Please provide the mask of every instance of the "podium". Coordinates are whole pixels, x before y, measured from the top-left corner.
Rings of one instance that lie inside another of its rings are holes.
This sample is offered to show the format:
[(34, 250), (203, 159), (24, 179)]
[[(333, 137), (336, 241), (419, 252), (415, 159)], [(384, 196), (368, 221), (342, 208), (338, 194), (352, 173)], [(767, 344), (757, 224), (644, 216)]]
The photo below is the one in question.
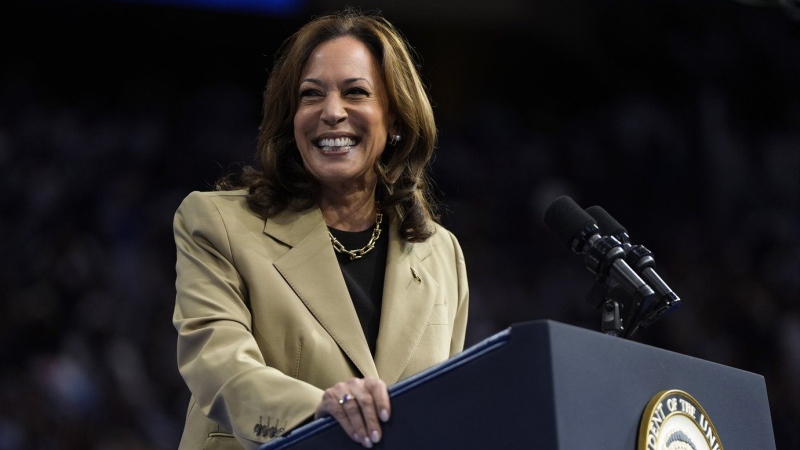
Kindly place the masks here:
[[(760, 375), (594, 331), (548, 320), (517, 323), (446, 361), (390, 387), (392, 418), (383, 426), (384, 438), (373, 448), (391, 450), (462, 449), (637, 450), (640, 422), (648, 404), (659, 392), (675, 389), (686, 392), (699, 402), (715, 428), (724, 450), (775, 450), (775, 444), (764, 377)], [(331, 417), (314, 420), (263, 446), (258, 450), (314, 450), (359, 448)]]

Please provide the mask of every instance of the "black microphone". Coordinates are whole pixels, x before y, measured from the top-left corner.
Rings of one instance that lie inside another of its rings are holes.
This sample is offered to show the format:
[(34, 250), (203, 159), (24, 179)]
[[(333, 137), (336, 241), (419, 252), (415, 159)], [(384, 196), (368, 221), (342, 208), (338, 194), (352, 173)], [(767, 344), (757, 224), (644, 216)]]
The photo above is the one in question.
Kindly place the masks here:
[(642, 245), (632, 245), (628, 231), (603, 208), (598, 205), (587, 207), (585, 211), (594, 218), (601, 231), (616, 238), (620, 241), (625, 252), (625, 260), (654, 290), (657, 295), (657, 299), (651, 311), (645, 312), (644, 322), (640, 325), (644, 328), (667, 313), (673, 310), (680, 305), (680, 299), (677, 295), (663, 280), (655, 270), (655, 260), (652, 252)]
[[(585, 211), (569, 196), (560, 196), (544, 212), (544, 223), (560, 237), (573, 252), (584, 255), (587, 269), (595, 275), (598, 281), (607, 284), (611, 280), (619, 285), (630, 295), (634, 302), (629, 312), (628, 325), (637, 320), (641, 310), (648, 309), (655, 300), (655, 292), (629, 265), (625, 260), (625, 252), (620, 241), (612, 236), (602, 236), (594, 218)], [(633, 330), (625, 330), (629, 337)], [(600, 307), (598, 302), (594, 307)]]

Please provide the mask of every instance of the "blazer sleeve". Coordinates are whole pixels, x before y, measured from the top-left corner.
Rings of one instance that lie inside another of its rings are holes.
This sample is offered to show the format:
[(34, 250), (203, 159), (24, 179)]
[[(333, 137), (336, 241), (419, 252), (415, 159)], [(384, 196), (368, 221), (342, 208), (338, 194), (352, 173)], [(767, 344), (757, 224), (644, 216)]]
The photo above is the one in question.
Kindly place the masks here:
[(195, 192), (186, 197), (174, 215), (173, 229), (177, 252), (176, 269), (176, 299), (173, 322), (177, 332), (177, 356), (179, 370), (202, 413), (231, 432), (244, 448), (254, 448), (278, 435), (258, 436), (256, 425), (270, 421), (278, 432), (290, 430), (311, 418), (323, 394), (319, 388), (293, 378), (266, 364), (252, 332), (247, 287), (236, 266), (226, 226), (226, 220), (236, 220), (221, 215), (212, 197)]
[(453, 327), (450, 351), (450, 357), (464, 350), (464, 346), (468, 319), (469, 294), (467, 274), (465, 260), (463, 252), (457, 239), (452, 233), (448, 231), (450, 237), (454, 248), (455, 258), (455, 269), (457, 281), (458, 301)]

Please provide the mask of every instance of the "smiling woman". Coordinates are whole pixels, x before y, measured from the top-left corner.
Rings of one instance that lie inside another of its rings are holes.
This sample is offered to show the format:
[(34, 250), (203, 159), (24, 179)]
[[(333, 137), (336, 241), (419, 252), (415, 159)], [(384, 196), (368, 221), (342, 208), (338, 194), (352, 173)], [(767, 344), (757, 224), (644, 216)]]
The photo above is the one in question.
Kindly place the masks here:
[(174, 232), (177, 254), (177, 293), (173, 321), (178, 333), (178, 367), (192, 394), (180, 449), (253, 448), (311, 420), (332, 415), (351, 439), (369, 448), (382, 439), (381, 424), (391, 417), (388, 386), (447, 359), (463, 349), (467, 324), (468, 290), (464, 257), (457, 238), (438, 223), (426, 176), (437, 136), (431, 105), (406, 41), (386, 18), (350, 9), (313, 19), (284, 42), (267, 83), (255, 165), (219, 180), (213, 192), (191, 192), (175, 213)]
[[(295, 139), (306, 169), (320, 183), (321, 193), (320, 205), (324, 214), (330, 210), (329, 226), (347, 231), (361, 231), (373, 225), (373, 211), (362, 221), (352, 214), (342, 215), (335, 213), (341, 197), (373, 199), (378, 173), (373, 169), (392, 135), (396, 134), (394, 115), (389, 111), (387, 98), (377, 62), (365, 44), (353, 37), (346, 36), (322, 43), (313, 52), (302, 72), (300, 87), (300, 102), (294, 118)], [(373, 201), (360, 206), (374, 209)]]

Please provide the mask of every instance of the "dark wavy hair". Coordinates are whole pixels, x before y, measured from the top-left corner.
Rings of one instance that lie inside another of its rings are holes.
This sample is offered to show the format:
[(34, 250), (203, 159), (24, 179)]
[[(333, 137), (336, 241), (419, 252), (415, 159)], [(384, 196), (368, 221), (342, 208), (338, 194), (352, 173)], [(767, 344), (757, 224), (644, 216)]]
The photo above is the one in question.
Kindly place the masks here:
[(294, 139), (293, 119), (298, 107), (298, 93), (301, 70), (315, 47), (324, 42), (343, 36), (352, 36), (364, 43), (379, 63), (380, 71), (387, 91), (390, 109), (397, 119), (396, 128), (402, 139), (394, 146), (388, 145), (374, 167), (378, 176), (377, 194), (381, 211), (399, 225), (400, 236), (406, 241), (421, 242), (429, 238), (434, 232), (431, 222), (439, 220), (431, 189), (432, 185), (428, 172), (438, 136), (430, 100), (420, 77), (412, 48), (402, 34), (378, 12), (363, 13), (353, 8), (346, 9), (314, 18), (289, 37), (280, 47), (264, 93), (263, 116), (259, 129), (258, 145), (254, 164), (243, 168), (240, 175), (223, 177), (215, 185), (216, 190), (248, 189), (247, 203), (252, 210), (266, 219), (287, 209), (304, 210), (317, 205), (320, 186), (305, 168)]

